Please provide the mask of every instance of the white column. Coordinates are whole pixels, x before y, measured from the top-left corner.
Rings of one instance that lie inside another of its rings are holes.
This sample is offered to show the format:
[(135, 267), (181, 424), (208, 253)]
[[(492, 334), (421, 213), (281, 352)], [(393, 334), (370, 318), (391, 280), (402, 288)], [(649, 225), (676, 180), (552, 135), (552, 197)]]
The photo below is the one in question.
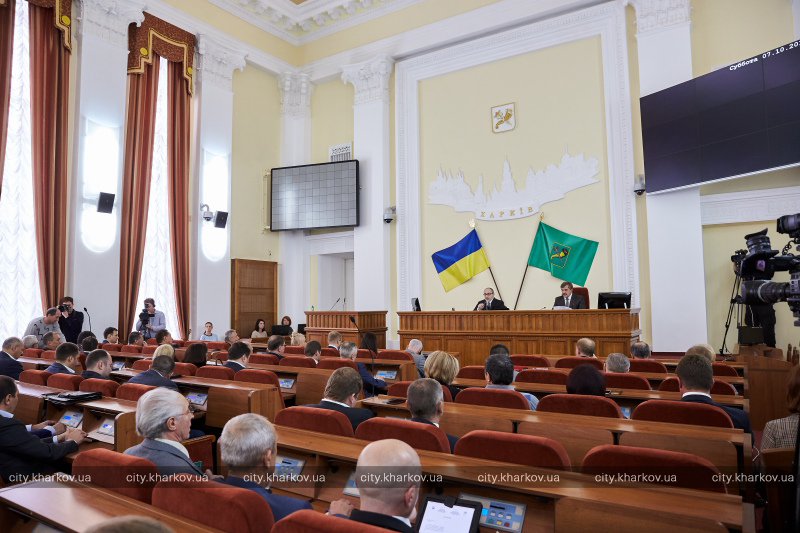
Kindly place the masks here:
[(360, 180), (359, 205), (360, 219), (358, 227), (354, 229), (354, 276), (355, 280), (353, 309), (361, 311), (380, 310), (390, 310), (391, 303), (390, 282), (391, 269), (390, 258), (390, 226), (383, 221), (384, 208), (389, 207), (390, 191), (390, 153), (389, 80), (393, 67), (393, 60), (385, 55), (364, 63), (344, 67), (342, 78), (344, 82), (353, 84), (355, 88), (354, 113), (354, 155), (359, 161)]
[[(651, 340), (655, 350), (682, 352), (693, 343), (708, 342), (699, 191), (699, 187), (686, 190), (657, 194), (648, 194), (646, 200), (647, 210), (652, 326)], [(631, 0), (637, 14), (637, 34), (641, 97), (686, 81), (692, 78), (690, 0)]]
[(794, 23), (794, 34), (795, 38), (800, 38), (800, 0), (792, 0), (792, 7)]
[[(119, 299), (119, 240), (121, 199), (117, 193), (112, 214), (98, 216), (115, 226), (114, 240), (100, 251), (92, 250), (84, 244), (81, 233), (93, 229), (82, 225), (81, 215), (85, 203), (83, 199), (84, 171), (95, 164), (93, 147), (87, 147), (87, 130), (90, 125), (106, 128), (105, 143), (115, 143), (118, 153), (118, 161), (106, 167), (117, 183), (117, 192), (121, 191), (121, 179), (124, 160), (124, 131), (126, 110), (128, 27), (131, 22), (139, 24), (143, 21), (144, 2), (133, 0), (83, 0), (78, 35), (80, 41), (75, 130), (75, 153), (71, 191), (70, 250), (68, 263), (67, 292), (75, 298), (76, 308), (82, 311), (85, 306), (91, 315), (92, 329), (100, 336), (105, 327), (115, 325), (120, 328), (121, 338), (126, 334), (130, 325), (117, 324)], [(84, 329), (89, 329), (89, 321), (85, 319)]]
[[(310, 163), (311, 153), (311, 94), (313, 87), (307, 74), (290, 72), (280, 75), (279, 86), (281, 93), (281, 165), (288, 166)], [(305, 248), (304, 232), (300, 230), (280, 232), (280, 262), (278, 270), (279, 288), (279, 316), (289, 315), (292, 319), (293, 324), (305, 323), (305, 310), (310, 307), (309, 284), (309, 263)]]
[[(195, 162), (192, 175), (193, 191), (189, 206), (191, 220), (192, 256), (191, 338), (196, 339), (203, 330), (205, 321), (214, 322), (216, 332), (223, 332), (231, 327), (230, 304), (230, 234), (231, 222), (236, 213), (231, 213), (231, 170), (233, 103), (232, 77), (234, 70), (245, 68), (245, 54), (230, 44), (201, 33), (198, 37), (198, 72), (195, 96), (198, 100), (196, 121), (198, 140)], [(224, 211), (229, 213), (226, 229), (213, 227), (213, 221), (205, 221), (200, 215), (200, 203), (206, 203), (213, 212)], [(227, 199), (207, 198), (203, 191), (203, 182), (206, 178), (214, 180), (226, 180)], [(218, 232), (223, 232), (224, 242), (213, 243), (213, 238), (219, 238)]]

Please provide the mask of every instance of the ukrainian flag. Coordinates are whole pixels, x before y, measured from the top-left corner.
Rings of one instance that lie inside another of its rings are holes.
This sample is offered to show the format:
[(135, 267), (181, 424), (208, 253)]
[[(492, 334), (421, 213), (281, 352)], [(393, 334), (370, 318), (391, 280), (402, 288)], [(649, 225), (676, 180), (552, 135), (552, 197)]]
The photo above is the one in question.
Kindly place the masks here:
[(432, 259), (443, 285), (445, 291), (449, 291), (487, 269), (491, 265), (483, 248), (476, 230), (473, 230), (457, 243), (432, 255)]

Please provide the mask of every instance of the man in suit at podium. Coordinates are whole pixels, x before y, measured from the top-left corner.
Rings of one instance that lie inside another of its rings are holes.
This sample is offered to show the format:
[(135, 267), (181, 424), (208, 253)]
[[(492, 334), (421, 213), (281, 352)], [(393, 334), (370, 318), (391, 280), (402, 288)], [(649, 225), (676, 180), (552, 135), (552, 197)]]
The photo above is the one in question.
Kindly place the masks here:
[(483, 293), (484, 299), (478, 302), (473, 310), (475, 311), (480, 310), (494, 311), (503, 310), (508, 310), (503, 301), (494, 298), (494, 292), (492, 288), (486, 288)]
[(560, 287), (561, 287), (562, 296), (556, 297), (554, 302), (553, 307), (567, 307), (571, 309), (588, 309), (587, 304), (582, 296), (578, 294), (573, 294), (573, 284), (570, 282), (563, 282)]

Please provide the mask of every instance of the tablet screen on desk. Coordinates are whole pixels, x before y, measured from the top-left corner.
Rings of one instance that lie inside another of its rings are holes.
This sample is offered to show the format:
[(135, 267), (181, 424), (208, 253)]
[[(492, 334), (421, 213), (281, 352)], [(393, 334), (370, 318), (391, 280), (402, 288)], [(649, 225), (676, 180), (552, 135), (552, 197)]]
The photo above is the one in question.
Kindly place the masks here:
[(206, 405), (208, 394), (206, 393), (193, 392), (189, 392), (186, 396), (189, 402), (194, 405), (202, 407)]
[(626, 419), (630, 419), (631, 415), (631, 408), (629, 407), (624, 406), (620, 406), (621, 411), (623, 415)]
[(480, 503), (473, 501), (458, 500), (449, 502), (444, 498), (427, 495), (421, 507), (421, 516), (418, 522), (418, 533), (468, 533), (477, 532), (479, 519), (481, 515), (482, 507)]
[(102, 422), (99, 428), (97, 429), (97, 433), (114, 437), (114, 421), (110, 419), (106, 418)]
[(298, 477), (301, 473), (305, 464), (305, 460), (285, 456), (277, 454), (275, 464), (275, 475), (288, 478)]
[(355, 476), (356, 474), (354, 470), (349, 477), (344, 488), (343, 493), (346, 495), (358, 498), (360, 498), (360, 493), (355, 482)]
[(397, 370), (379, 370), (375, 375), (376, 378), (384, 380), (392, 380), (396, 379), (397, 374)]
[(81, 423), (83, 416), (82, 412), (71, 410), (67, 410), (64, 414), (59, 421), (65, 425), (70, 427), (77, 428)]
[(112, 370), (117, 371), (121, 370), (121, 369), (125, 368), (125, 362), (123, 361), (119, 361), (117, 362), (113, 362), (112, 365)]
[(280, 388), (286, 389), (290, 389), (294, 386), (295, 380), (296, 379), (286, 378), (280, 378), (279, 381)]

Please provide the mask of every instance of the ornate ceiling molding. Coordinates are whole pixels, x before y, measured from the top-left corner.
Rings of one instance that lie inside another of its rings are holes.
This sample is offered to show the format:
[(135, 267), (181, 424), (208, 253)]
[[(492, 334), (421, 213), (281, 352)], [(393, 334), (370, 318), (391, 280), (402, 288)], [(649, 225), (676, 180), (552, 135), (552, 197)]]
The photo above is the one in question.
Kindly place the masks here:
[(355, 88), (354, 102), (356, 105), (376, 101), (389, 102), (389, 79), (391, 75), (394, 61), (390, 57), (383, 55), (366, 62), (343, 67), (342, 78), (343, 82), (353, 84)]
[(202, 84), (209, 83), (216, 85), (228, 90), (232, 90), (232, 77), (235, 70), (243, 70), (246, 65), (246, 53), (232, 45), (206, 34), (201, 34), (197, 36), (198, 43), (200, 80)]
[(420, 2), (422, 0), (307, 0), (298, 6), (290, 0), (208, 0), (214, 5), (294, 45), (301, 45), (319, 38), (391, 13)]
[(690, 22), (691, 17), (690, 12), (690, 0), (629, 0), (629, 3), (634, 6), (636, 13), (638, 33), (643, 33), (661, 29), (666, 27)]
[(283, 114), (293, 116), (303, 116), (310, 115), (311, 94), (313, 89), (313, 85), (308, 74), (291, 72), (286, 72), (280, 75), (279, 82), (279, 89), (281, 93), (281, 105)]
[(116, 46), (128, 49), (128, 28), (131, 22), (140, 26), (144, 19), (145, 2), (134, 0), (81, 0), (80, 7), (81, 34), (96, 36)]

